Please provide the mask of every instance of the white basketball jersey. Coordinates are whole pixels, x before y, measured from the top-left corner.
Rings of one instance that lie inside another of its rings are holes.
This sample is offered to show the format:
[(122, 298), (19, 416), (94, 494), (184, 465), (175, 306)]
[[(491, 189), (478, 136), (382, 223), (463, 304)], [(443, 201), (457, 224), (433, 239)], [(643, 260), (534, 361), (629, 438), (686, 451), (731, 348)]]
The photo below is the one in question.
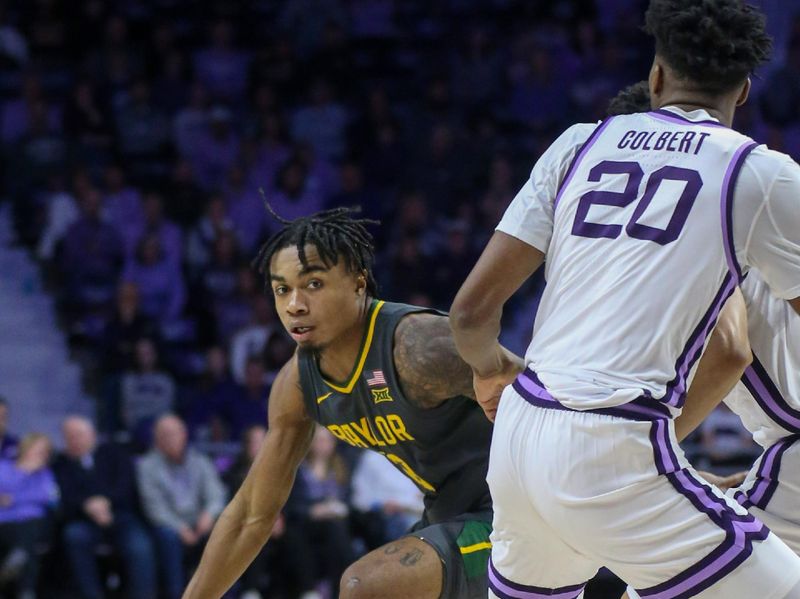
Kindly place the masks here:
[(776, 298), (757, 271), (751, 270), (741, 286), (747, 307), (749, 337), (754, 358), (753, 363), (746, 371), (741, 381), (725, 401), (733, 411), (739, 415), (744, 425), (753, 434), (755, 441), (766, 448), (788, 435), (800, 434), (800, 317), (786, 301)]
[[(738, 284), (742, 266), (766, 264), (775, 287), (800, 296), (800, 228), (783, 230), (775, 224), (770, 202), (785, 212), (800, 212), (800, 169), (787, 157), (759, 147), (750, 139), (718, 123), (702, 110), (689, 113), (673, 109), (610, 118), (595, 127), (584, 125), (573, 127), (551, 146), (534, 167), (531, 178), (512, 203), (497, 229), (541, 249), (546, 255), (546, 286), (525, 360), (551, 394), (564, 405), (577, 410), (616, 406), (646, 395), (660, 400), (678, 412), (694, 369), (723, 304)], [(780, 201), (770, 200), (778, 178), (790, 181), (788, 194), (780, 185)], [(794, 214), (790, 220), (800, 226), (800, 216)]]

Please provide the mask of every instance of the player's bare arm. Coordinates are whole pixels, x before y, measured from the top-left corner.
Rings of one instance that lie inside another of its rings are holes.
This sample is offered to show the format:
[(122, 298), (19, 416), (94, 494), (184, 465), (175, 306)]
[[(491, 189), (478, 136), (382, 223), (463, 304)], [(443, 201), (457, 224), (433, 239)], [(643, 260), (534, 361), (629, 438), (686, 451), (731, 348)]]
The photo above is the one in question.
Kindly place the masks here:
[(458, 395), (462, 395), (474, 398), (471, 368), (461, 357), (457, 351), (451, 330), (446, 316), (428, 313), (414, 313), (406, 316), (398, 323), (394, 336), (394, 363), (404, 392), (409, 399), (420, 407), (431, 408), (438, 406), (444, 401)]
[(296, 357), (282, 368), (271, 390), (269, 404), (269, 429), (261, 449), (242, 486), (223, 512), (214, 528), (198, 568), (184, 594), (183, 599), (208, 599), (221, 597), (244, 571), (266, 542), (277, 518), (287, 499), (294, 481), (296, 470), (307, 451), (313, 431), (313, 423), (308, 417), (303, 406)]
[(473, 369), (477, 399), (482, 405), (496, 402), (499, 391), (512, 381), (522, 366), (498, 341), (503, 306), (512, 295), (544, 262), (544, 252), (503, 232), (496, 232), (456, 296), (450, 314), (450, 324), (456, 346), (461, 356)]
[(737, 288), (725, 305), (698, 366), (696, 375), (688, 392), (682, 413), (675, 421), (675, 432), (679, 442), (686, 438), (731, 391), (752, 361), (752, 357), (747, 332), (747, 314), (745, 302), (741, 291)]
[(792, 304), (791, 305), (798, 314), (800, 314), (800, 297), (788, 301)]

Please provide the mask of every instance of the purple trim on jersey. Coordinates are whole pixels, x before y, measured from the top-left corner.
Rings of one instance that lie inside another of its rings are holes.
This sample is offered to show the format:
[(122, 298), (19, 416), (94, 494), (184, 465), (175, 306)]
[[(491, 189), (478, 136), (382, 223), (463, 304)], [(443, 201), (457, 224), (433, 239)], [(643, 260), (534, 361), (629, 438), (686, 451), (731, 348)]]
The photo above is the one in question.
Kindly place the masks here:
[(688, 124), (693, 125), (699, 125), (716, 127), (727, 128), (725, 125), (715, 120), (710, 120), (694, 121), (670, 111), (662, 109), (659, 109), (646, 113), (650, 116), (656, 119), (674, 124), (684, 125)]
[(752, 364), (746, 370), (741, 380), (765, 414), (783, 428), (792, 433), (800, 434), (800, 412), (790, 406), (765, 369), (756, 356), (754, 355)]
[(729, 271), (724, 278), (722, 284), (711, 305), (692, 333), (683, 351), (677, 360), (675, 368), (676, 374), (674, 379), (667, 384), (667, 390), (661, 401), (671, 406), (681, 407), (685, 398), (687, 377), (693, 365), (702, 353), (706, 340), (714, 327), (722, 307), (733, 292), (737, 285), (733, 276)]
[(695, 508), (704, 513), (725, 532), (725, 538), (721, 544), (697, 563), (664, 583), (644, 589), (637, 589), (638, 594), (644, 599), (687, 599), (708, 588), (732, 572), (747, 559), (752, 552), (752, 542), (764, 540), (769, 534), (768, 528), (750, 514), (739, 514), (728, 505), (724, 499), (716, 495), (706, 483), (698, 478), (689, 470), (680, 468), (664, 422), (654, 422), (651, 429), (656, 465), (660, 474), (664, 474), (676, 490), (690, 501)]
[(575, 599), (579, 596), (586, 584), (585, 583), (556, 588), (548, 588), (524, 585), (510, 581), (499, 573), (490, 558), (488, 566), (488, 576), (489, 586), (494, 593), (502, 599)]
[(562, 196), (565, 190), (571, 181), (578, 166), (585, 155), (594, 144), (602, 132), (615, 117), (612, 116), (607, 118), (598, 125), (577, 152), (569, 166), (566, 174), (559, 188), (553, 204), (553, 211), (555, 212)]
[(729, 164), (723, 179), (721, 199), (721, 216), (725, 254), (729, 269), (734, 275), (739, 284), (743, 280), (741, 268), (736, 257), (733, 235), (733, 200), (736, 183), (740, 172), (746, 158), (758, 144), (751, 141), (738, 148)]
[(630, 402), (613, 407), (584, 410), (576, 410), (563, 405), (550, 394), (538, 378), (535, 372), (528, 368), (517, 377), (512, 386), (519, 395), (529, 403), (538, 407), (568, 411), (592, 413), (617, 417), (629, 420), (640, 421), (666, 420), (672, 418), (669, 410), (658, 401), (646, 396), (639, 397)]
[(765, 510), (778, 487), (781, 464), (784, 453), (800, 439), (800, 435), (793, 435), (780, 440), (768, 448), (763, 455), (756, 474), (755, 482), (751, 488), (745, 492), (737, 492), (735, 498), (746, 510), (753, 506)]

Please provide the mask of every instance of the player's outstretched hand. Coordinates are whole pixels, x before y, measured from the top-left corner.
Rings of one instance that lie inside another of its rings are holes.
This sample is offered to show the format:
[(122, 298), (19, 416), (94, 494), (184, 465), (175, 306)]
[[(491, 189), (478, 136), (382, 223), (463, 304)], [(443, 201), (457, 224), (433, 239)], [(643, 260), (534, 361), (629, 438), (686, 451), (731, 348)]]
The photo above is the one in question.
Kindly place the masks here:
[(498, 345), (498, 369), (492, 373), (484, 376), (473, 370), (473, 383), (476, 399), (490, 421), (494, 422), (499, 404), (500, 397), (505, 387), (509, 385), (524, 368), (524, 361), (512, 352)]
[(726, 491), (731, 488), (737, 487), (743, 483), (747, 475), (746, 471), (726, 476), (720, 476), (704, 471), (697, 472), (708, 482), (716, 486), (722, 491)]

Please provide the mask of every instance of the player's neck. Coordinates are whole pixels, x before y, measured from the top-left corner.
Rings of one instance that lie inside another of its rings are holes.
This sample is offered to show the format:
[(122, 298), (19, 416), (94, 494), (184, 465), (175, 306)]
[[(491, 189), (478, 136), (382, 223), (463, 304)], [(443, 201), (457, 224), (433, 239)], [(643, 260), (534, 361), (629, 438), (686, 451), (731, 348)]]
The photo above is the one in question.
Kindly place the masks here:
[(728, 107), (723, 105), (723, 103), (711, 101), (706, 98), (693, 97), (689, 94), (676, 93), (674, 95), (661, 99), (659, 108), (670, 107), (676, 107), (686, 112), (692, 112), (698, 110), (703, 110), (722, 124), (728, 127), (732, 127), (734, 107)]
[(347, 329), (328, 345), (317, 353), (319, 368), (326, 379), (335, 382), (345, 383), (352, 373), (360, 354), (366, 332), (372, 299), (368, 297), (359, 311), (358, 317), (352, 326)]

